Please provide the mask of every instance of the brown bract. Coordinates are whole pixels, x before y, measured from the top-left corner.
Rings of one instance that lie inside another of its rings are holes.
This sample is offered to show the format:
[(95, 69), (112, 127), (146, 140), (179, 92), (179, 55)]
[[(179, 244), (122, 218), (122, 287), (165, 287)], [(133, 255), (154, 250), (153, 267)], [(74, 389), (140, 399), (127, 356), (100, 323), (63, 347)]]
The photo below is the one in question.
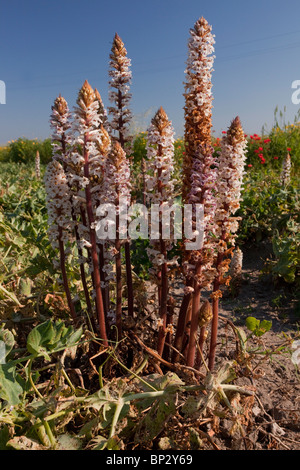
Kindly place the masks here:
[(88, 107), (95, 101), (96, 95), (95, 97), (95, 92), (94, 90), (88, 82), (86, 79), (84, 83), (80, 90), (78, 96), (77, 103), (80, 107), (81, 101), (85, 104), (86, 107)]
[(127, 53), (127, 51), (123, 42), (119, 35), (116, 33), (114, 37), (112, 48), (111, 50), (110, 59), (114, 62), (113, 67), (117, 69), (118, 65), (122, 65), (123, 65), (123, 61), (121, 59), (120, 64), (119, 63), (120, 58), (126, 57)]
[(68, 108), (68, 106), (66, 100), (60, 95), (55, 99), (54, 104), (52, 107), (52, 110), (56, 110), (60, 115), (64, 115), (66, 112)]
[(107, 156), (108, 153), (110, 148), (111, 143), (111, 139), (108, 132), (107, 131), (104, 127), (102, 123), (100, 126), (101, 135), (101, 139), (97, 140), (96, 144), (99, 151), (101, 155), (106, 156)]
[(198, 319), (199, 327), (202, 327), (206, 325), (212, 320), (213, 314), (211, 305), (209, 301), (207, 299), (202, 305), (199, 312), (199, 317)]
[(110, 153), (109, 154), (108, 158), (114, 166), (116, 169), (117, 173), (126, 158), (126, 154), (123, 149), (121, 145), (118, 141), (114, 140), (112, 144), (112, 148)]
[(170, 125), (167, 114), (166, 113), (162, 107), (160, 107), (151, 122), (157, 129), (159, 133), (163, 133), (163, 131), (166, 127)]
[(230, 145), (234, 146), (244, 141), (245, 139), (244, 133), (241, 122), (239, 117), (237, 116), (232, 122), (227, 132), (227, 140)]

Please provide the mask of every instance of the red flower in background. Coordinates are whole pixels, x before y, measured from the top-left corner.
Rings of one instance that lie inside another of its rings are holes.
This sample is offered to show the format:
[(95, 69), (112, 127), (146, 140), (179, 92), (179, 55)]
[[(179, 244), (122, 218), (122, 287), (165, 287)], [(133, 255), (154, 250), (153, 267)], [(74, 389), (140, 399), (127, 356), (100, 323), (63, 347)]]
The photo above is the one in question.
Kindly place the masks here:
[(287, 148), (287, 151), (290, 152), (291, 150), (291, 148)]
[(248, 167), (251, 168), (252, 166), (252, 164), (248, 164)]
[(280, 157), (276, 156), (274, 158), (275, 160), (279, 160), (277, 159)]

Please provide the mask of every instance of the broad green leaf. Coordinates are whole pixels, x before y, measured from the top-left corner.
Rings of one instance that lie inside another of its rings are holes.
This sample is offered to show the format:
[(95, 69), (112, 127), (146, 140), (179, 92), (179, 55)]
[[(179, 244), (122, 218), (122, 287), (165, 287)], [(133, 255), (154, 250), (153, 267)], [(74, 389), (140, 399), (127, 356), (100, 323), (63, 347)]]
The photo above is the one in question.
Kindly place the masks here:
[[(5, 362), (6, 356), (9, 354), (13, 347), (15, 343), (15, 341), (13, 333), (9, 330), (2, 328), (0, 328), (0, 364), (6, 363)], [(4, 346), (4, 347), (1, 346), (5, 345)]]
[(27, 347), (28, 351), (37, 356), (40, 355), (44, 356), (48, 360), (50, 360), (49, 354), (62, 349), (71, 347), (76, 345), (76, 344), (80, 339), (82, 335), (82, 329), (74, 330), (73, 326), (66, 327), (63, 322), (59, 320), (54, 323), (50, 320), (45, 321), (47, 322), (42, 323), (33, 329), (29, 334), (27, 338)]
[(246, 326), (250, 331), (254, 332), (259, 325), (259, 320), (254, 317), (249, 316), (246, 320)]
[(4, 400), (10, 405), (17, 405), (20, 401), (20, 396), (23, 392), (23, 388), (18, 381), (15, 365), (11, 363), (5, 364), (0, 364), (0, 399)]

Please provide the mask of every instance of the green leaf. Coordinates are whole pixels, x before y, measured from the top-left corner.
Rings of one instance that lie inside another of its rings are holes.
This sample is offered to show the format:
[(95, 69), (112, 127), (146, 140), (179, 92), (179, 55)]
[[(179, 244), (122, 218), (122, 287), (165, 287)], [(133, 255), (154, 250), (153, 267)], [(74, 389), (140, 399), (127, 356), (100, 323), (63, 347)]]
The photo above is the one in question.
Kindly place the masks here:
[(82, 327), (76, 330), (71, 326), (67, 328), (61, 320), (59, 320), (54, 323), (50, 320), (45, 321), (47, 322), (42, 323), (33, 329), (29, 334), (27, 338), (27, 348), (30, 353), (36, 356), (43, 355), (47, 360), (51, 360), (49, 354), (66, 348), (70, 348), (76, 345), (82, 336)]
[[(0, 328), (0, 363), (1, 364), (5, 363), (6, 356), (8, 355), (13, 348), (15, 341), (13, 333), (9, 330), (2, 328)], [(1, 347), (3, 345), (5, 347)]]
[(258, 327), (260, 323), (260, 321), (254, 317), (250, 316), (246, 318), (246, 326), (250, 331), (254, 332)]
[(264, 331), (265, 332), (269, 331), (272, 327), (272, 321), (264, 320), (262, 320), (260, 324), (260, 329)]
[(246, 325), (249, 330), (252, 331), (255, 336), (259, 337), (261, 336), (271, 329), (272, 325), (272, 322), (267, 320), (263, 320), (261, 321), (257, 319), (254, 317), (248, 317), (246, 320)]
[(10, 406), (17, 405), (20, 401), (20, 396), (23, 392), (23, 389), (18, 380), (15, 366), (11, 362), (6, 364), (0, 364), (0, 399), (5, 400)]

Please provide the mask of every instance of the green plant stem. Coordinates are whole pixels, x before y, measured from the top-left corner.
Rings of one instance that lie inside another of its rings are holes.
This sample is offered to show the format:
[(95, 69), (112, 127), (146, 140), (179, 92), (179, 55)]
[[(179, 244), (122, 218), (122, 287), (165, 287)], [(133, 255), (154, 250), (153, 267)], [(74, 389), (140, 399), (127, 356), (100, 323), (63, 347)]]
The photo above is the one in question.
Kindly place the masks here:
[(75, 388), (67, 374), (64, 368), (62, 366), (61, 370), (62, 374), (69, 385), (72, 391), (75, 392), (76, 389)]
[(58, 444), (53, 434), (50, 426), (48, 422), (44, 420), (43, 421), (43, 425), (44, 423), (45, 430), (49, 439), (51, 447), (53, 450), (57, 449), (58, 445)]
[(116, 405), (114, 414), (110, 430), (109, 437), (110, 438), (114, 437), (115, 431), (119, 417), (125, 402), (124, 403), (124, 399), (120, 399), (117, 403)]
[(29, 381), (34, 391), (37, 395), (42, 401), (46, 401), (45, 400), (44, 398), (35, 385), (33, 381), (31, 372), (32, 370), (32, 365), (34, 357), (33, 357), (29, 360), (28, 369), (28, 375)]
[(157, 391), (157, 389), (144, 380), (134, 372), (129, 369), (115, 356), (115, 359), (122, 368), (137, 378), (144, 384), (154, 391)]

